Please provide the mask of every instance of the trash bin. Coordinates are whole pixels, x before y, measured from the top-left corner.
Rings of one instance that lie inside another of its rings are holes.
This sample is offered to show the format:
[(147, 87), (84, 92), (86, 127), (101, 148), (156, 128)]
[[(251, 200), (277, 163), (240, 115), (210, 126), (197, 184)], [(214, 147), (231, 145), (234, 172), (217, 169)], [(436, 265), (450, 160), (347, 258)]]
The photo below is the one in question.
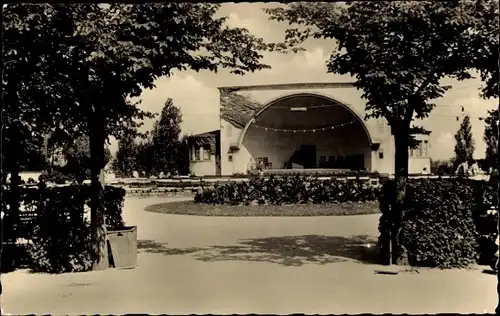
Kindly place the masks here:
[(121, 230), (112, 231), (108, 231), (108, 237), (109, 245), (111, 249), (111, 255), (110, 262), (113, 262), (113, 266), (118, 269), (127, 269), (134, 268), (137, 264), (137, 226), (129, 226), (131, 227), (126, 227)]

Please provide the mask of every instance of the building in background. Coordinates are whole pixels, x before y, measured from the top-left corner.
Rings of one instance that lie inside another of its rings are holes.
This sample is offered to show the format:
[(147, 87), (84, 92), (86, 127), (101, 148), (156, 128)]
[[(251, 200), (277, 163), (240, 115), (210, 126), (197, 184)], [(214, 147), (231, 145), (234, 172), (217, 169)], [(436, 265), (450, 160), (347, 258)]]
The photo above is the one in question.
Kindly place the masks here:
[[(198, 176), (227, 176), (237, 174), (245, 174), (254, 169), (262, 169), (271, 173), (289, 169), (304, 169), (314, 171), (327, 171), (366, 170), (372, 172), (394, 174), (394, 140), (386, 120), (382, 118), (365, 120), (365, 105), (352, 83), (300, 83), (288, 84), (230, 87), (220, 87), (220, 130), (189, 137), (191, 171)], [(413, 174), (429, 173), (430, 169), (429, 145), (429, 134), (420, 134), (415, 137), (421, 141), (420, 147), (409, 152), (409, 172)], [(345, 95), (352, 95), (348, 103), (336, 97), (340, 89), (352, 89)]]
[(217, 170), (221, 170), (220, 164), (221, 154), (220, 150), (221, 148), (220, 143), (221, 139), (219, 130), (217, 130), (195, 135), (188, 136), (189, 155), (190, 163), (189, 165), (191, 173), (198, 176), (215, 175), (222, 175)]

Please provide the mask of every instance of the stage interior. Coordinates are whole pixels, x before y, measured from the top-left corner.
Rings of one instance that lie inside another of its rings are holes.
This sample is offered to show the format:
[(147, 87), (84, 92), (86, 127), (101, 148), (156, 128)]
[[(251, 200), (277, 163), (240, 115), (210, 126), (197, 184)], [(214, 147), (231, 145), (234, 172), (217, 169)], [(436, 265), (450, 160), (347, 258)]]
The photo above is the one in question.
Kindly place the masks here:
[(270, 173), (290, 173), (291, 171), (299, 173), (340, 173), (352, 170), (358, 171), (371, 169), (371, 146), (370, 141), (362, 121), (345, 107), (334, 101), (315, 96), (300, 96), (280, 101), (268, 108), (256, 117), (244, 136), (242, 145), (247, 151), (249, 156), (247, 160), (253, 158), (258, 169)]

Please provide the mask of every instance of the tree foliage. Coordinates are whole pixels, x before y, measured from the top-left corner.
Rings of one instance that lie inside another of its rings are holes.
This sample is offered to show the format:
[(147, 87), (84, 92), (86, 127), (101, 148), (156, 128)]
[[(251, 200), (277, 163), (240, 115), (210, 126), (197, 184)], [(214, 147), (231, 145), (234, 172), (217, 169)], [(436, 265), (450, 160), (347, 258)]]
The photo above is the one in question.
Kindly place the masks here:
[[(154, 125), (152, 133), (152, 169), (151, 171), (155, 174), (160, 174), (161, 172), (174, 174), (175, 171), (179, 172), (177, 164), (180, 152), (180, 139), (182, 116), (179, 108), (175, 106), (171, 98), (169, 98), (165, 103), (159, 118)], [(190, 157), (185, 157), (183, 158), (187, 159)]]
[(140, 140), (137, 144), (136, 151), (137, 149), (136, 156), (136, 167), (138, 172), (142, 175), (150, 175), (153, 167), (153, 148), (151, 136), (147, 138)]
[(443, 175), (450, 175), (454, 173), (453, 165), (452, 161), (448, 160), (437, 160), (431, 159), (431, 170), (430, 170), (432, 174)]
[[(60, 135), (53, 135), (53, 137), (47, 137), (45, 162), (43, 172), (46, 181), (58, 183), (75, 182), (82, 184), (84, 180), (89, 180), (91, 173), (92, 160), (91, 158), (89, 137), (85, 135), (80, 136), (75, 139), (69, 138), (64, 140)], [(111, 161), (112, 157), (110, 149), (106, 146), (105, 150), (104, 159), (105, 165)]]
[(189, 151), (186, 139), (181, 137), (181, 130), (182, 116), (179, 108), (177, 108), (170, 97), (165, 103), (159, 118), (155, 122), (152, 131), (141, 142), (136, 142), (132, 135), (119, 141), (119, 147), (115, 158), (113, 162), (113, 168), (123, 176), (128, 177), (133, 176), (133, 171), (144, 172), (147, 176), (152, 175), (158, 176), (162, 171), (165, 175), (169, 173), (173, 175), (177, 173), (185, 175), (189, 173)]
[(124, 177), (131, 177), (136, 169), (137, 167), (136, 157), (137, 153), (137, 146), (135, 142), (135, 138), (133, 134), (128, 134), (119, 141), (118, 145), (118, 149), (112, 162), (112, 166), (114, 171)]
[(176, 157), (176, 164), (177, 170), (180, 175), (189, 175), (191, 174), (190, 163), (190, 149), (188, 139), (186, 135), (182, 136), (180, 141), (178, 145), (177, 151), (178, 155)]
[(495, 168), (498, 158), (498, 130), (499, 114), (498, 110), (492, 110), (488, 111), (488, 115), (485, 119), (485, 123), (484, 140), (486, 144), (486, 154), (485, 152), (486, 167), (488, 168), (492, 167)]
[(499, 4), (498, 0), (478, 0), (473, 2), (475, 6), (473, 11), (475, 24), (472, 34), (472, 39), (470, 45), (470, 52), (474, 55), (471, 60), (473, 67), (479, 70), (484, 85), (482, 88), (482, 96), (486, 98), (499, 98), (499, 83), (500, 79), (499, 72), (500, 67), (499, 64), (500, 57), (498, 48), (500, 44), (498, 28), (500, 12), (499, 11)]
[[(90, 176), (92, 161), (90, 153), (90, 144), (88, 136), (84, 135), (74, 140), (74, 141), (65, 151), (65, 156), (67, 163), (64, 169), (65, 173), (73, 176), (77, 180), (84, 179), (88, 179)], [(105, 153), (104, 164), (107, 165), (111, 161), (112, 157), (111, 153), (108, 147), (105, 147)]]
[(347, 5), (303, 3), (292, 4), (286, 9), (278, 9), (268, 10), (272, 18), (279, 20), (284, 19), (294, 23), (307, 25), (303, 31), (297, 28), (286, 31), (288, 44), (295, 45), (306, 37), (331, 38), (337, 40), (337, 46), (327, 65), (329, 72), (353, 75), (357, 80), (356, 86), (364, 91), (363, 97), (367, 99), (367, 111), (369, 117), (386, 117), (393, 126), (403, 120), (410, 121), (414, 118), (426, 118), (435, 105), (427, 101), (443, 95), (447, 88), (439, 84), (439, 80), (446, 76), (455, 76), (461, 78), (471, 78), (463, 61), (468, 57), (459, 45), (468, 43), (469, 38), (465, 36), (472, 25), (469, 18), (465, 3), (453, 2), (383, 2), (353, 2)]
[(4, 10), (3, 23), (3, 68), (2, 85), (3, 89), (2, 102), (2, 141), (3, 148), (9, 148), (9, 151), (1, 151), (4, 159), (2, 166), (4, 172), (10, 172), (26, 161), (30, 151), (36, 150), (40, 145), (44, 132), (51, 128), (56, 129), (61, 118), (56, 111), (50, 111), (58, 101), (62, 103), (69, 100), (70, 91), (63, 91), (64, 82), (58, 82), (61, 76), (50, 57), (56, 51), (52, 44), (54, 38), (53, 29), (57, 26), (53, 18), (54, 11), (47, 8), (41, 13), (37, 5), (10, 5)]
[[(123, 96), (139, 96), (143, 88), (153, 88), (155, 79), (164, 75), (170, 75), (173, 70), (193, 69), (197, 71), (204, 69), (215, 71), (225, 67), (238, 74), (270, 67), (259, 62), (262, 56), (258, 50), (273, 50), (277, 48), (250, 34), (244, 28), (230, 28), (224, 25), (226, 18), (215, 18), (219, 5), (200, 3), (167, 3), (138, 5), (118, 4), (105, 5), (91, 4), (68, 5), (64, 4), (9, 5), (6, 11), (7, 32), (4, 36), (10, 40), (15, 35), (32, 36), (45, 46), (53, 46), (48, 52), (55, 53), (49, 60), (52, 66), (54, 61), (63, 62), (54, 69), (63, 70), (56, 79), (63, 85), (74, 88), (79, 84), (80, 89), (73, 91), (71, 106), (82, 110), (86, 114), (92, 114), (92, 108), (88, 104), (89, 93), (108, 97), (100, 103), (116, 98), (114, 105), (103, 107), (103, 116), (106, 122), (107, 134), (118, 136), (136, 123), (129, 118), (143, 118), (148, 113), (140, 110)], [(15, 53), (10, 53), (7, 62), (13, 60), (17, 62)], [(27, 22), (35, 26), (27, 25), (24, 18), (29, 15)], [(92, 125), (85, 120), (82, 125)], [(17, 50), (13, 46), (8, 52)], [(22, 44), (28, 44), (28, 40), (24, 40)], [(37, 49), (38, 54), (44, 53)]]
[(456, 142), (454, 150), (455, 156), (453, 160), (455, 167), (464, 162), (468, 163), (473, 159), (473, 155), (475, 150), (475, 142), (473, 138), (471, 126), (470, 119), (469, 115), (466, 115), (461, 123), (459, 128), (454, 137)]
[[(221, 68), (229, 68), (233, 73), (242, 74), (270, 67), (260, 62), (260, 50), (278, 50), (279, 46), (264, 43), (262, 39), (251, 35), (245, 28), (230, 28), (225, 25), (226, 17), (215, 18), (219, 5), (200, 3), (164, 3), (135, 5), (121, 4), (102, 5), (96, 4), (69, 5), (65, 4), (11, 4), (5, 10), (4, 22), (5, 58), (4, 91), (11, 91), (3, 98), (9, 112), (5, 125), (9, 127), (18, 122), (29, 132), (33, 129), (38, 131), (42, 122), (50, 125), (51, 129), (63, 129), (75, 135), (89, 133), (97, 122), (94, 118), (102, 118), (105, 124), (105, 135), (113, 135), (119, 138), (139, 126), (143, 118), (152, 117), (151, 113), (141, 110), (127, 97), (139, 96), (144, 88), (152, 88), (156, 79), (161, 76), (169, 76), (174, 69), (184, 70), (188, 69), (217, 71)], [(24, 140), (29, 137), (17, 137)]]
[(19, 193), (20, 178), (18, 173), (28, 164), (31, 156), (39, 151), (43, 142), (44, 133), (59, 126), (64, 120), (64, 115), (57, 111), (52, 111), (57, 103), (70, 103), (72, 92), (66, 88), (64, 78), (55, 66), (56, 62), (52, 57), (57, 49), (53, 44), (57, 34), (53, 31), (57, 26), (57, 22), (53, 19), (54, 11), (47, 7), (42, 13), (37, 5), (8, 5), (3, 11), (2, 35), (3, 39), (2, 104), (1, 123), (2, 145), (2, 155), (2, 178), (5, 179), (7, 173), (11, 173), (10, 189), (12, 194), (7, 202), (11, 212), (16, 213), (19, 209), (20, 198)]
[(22, 141), (24, 146), (20, 149), (21, 154), (16, 157), (11, 154), (7, 149), (13, 138), (5, 138), (5, 142), (2, 143), (2, 147), (6, 150), (0, 150), (1, 163), (3, 164), (4, 175), (12, 171), (13, 164), (17, 163), (19, 167), (19, 171), (42, 171), (46, 166), (46, 157), (44, 153), (44, 141), (42, 135), (34, 135), (28, 139)]

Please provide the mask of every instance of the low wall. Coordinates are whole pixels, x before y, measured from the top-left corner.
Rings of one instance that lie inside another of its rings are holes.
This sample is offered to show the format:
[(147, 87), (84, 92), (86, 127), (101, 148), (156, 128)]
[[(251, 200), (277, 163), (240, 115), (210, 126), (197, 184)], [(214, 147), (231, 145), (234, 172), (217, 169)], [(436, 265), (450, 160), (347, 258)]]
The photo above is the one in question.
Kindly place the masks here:
[[(191, 179), (187, 178), (181, 179), (127, 179), (117, 179), (106, 184), (124, 188), (127, 196), (155, 196), (159, 195), (163, 196), (192, 195), (204, 187), (209, 187), (216, 184), (223, 185), (232, 182), (237, 182), (250, 181), (251, 177), (241, 178), (232, 178), (223, 177), (219, 178), (203, 178)], [(317, 176), (318, 179), (326, 180), (334, 178), (338, 180), (343, 181), (358, 179), (362, 181), (366, 181), (373, 185), (377, 185), (389, 179), (394, 179), (393, 175), (367, 176), (351, 176), (339, 175), (337, 176)], [(435, 175), (410, 175), (409, 178), (417, 179), (420, 178), (437, 179), (441, 177)], [(478, 175), (470, 178), (476, 180), (488, 180), (490, 175)], [(440, 176), (443, 178), (455, 178), (455, 176)]]
[[(184, 177), (180, 177), (168, 179), (127, 178), (116, 178), (106, 181), (107, 186), (108, 185), (124, 188), (127, 196), (165, 196), (192, 195), (199, 190), (204, 187), (212, 186), (216, 184), (223, 185), (230, 182), (239, 182), (248, 181), (258, 176), (249, 176), (242, 177), (202, 177), (196, 178)], [(370, 175), (358, 176), (337, 174), (339, 175), (322, 175), (320, 174), (314, 177), (325, 180), (333, 178), (342, 181), (358, 179), (362, 181), (369, 181), (371, 185), (376, 185), (383, 182), (387, 179), (391, 179), (395, 177), (391, 175)], [(436, 175), (410, 175), (409, 178), (425, 178), (434, 179), (440, 177)], [(469, 178), (477, 180), (488, 180), (490, 175), (478, 175)], [(49, 187), (67, 186), (67, 184), (58, 185), (49, 183)], [(25, 187), (36, 187), (36, 184), (26, 184)], [(443, 178), (453, 178), (456, 176), (440, 176)], [(83, 182), (87, 184), (91, 182), (87, 180)], [(270, 176), (264, 175), (265, 179)]]
[(193, 196), (195, 192), (202, 187), (195, 187), (179, 189), (175, 188), (136, 188), (124, 187), (126, 192), (126, 196)]

